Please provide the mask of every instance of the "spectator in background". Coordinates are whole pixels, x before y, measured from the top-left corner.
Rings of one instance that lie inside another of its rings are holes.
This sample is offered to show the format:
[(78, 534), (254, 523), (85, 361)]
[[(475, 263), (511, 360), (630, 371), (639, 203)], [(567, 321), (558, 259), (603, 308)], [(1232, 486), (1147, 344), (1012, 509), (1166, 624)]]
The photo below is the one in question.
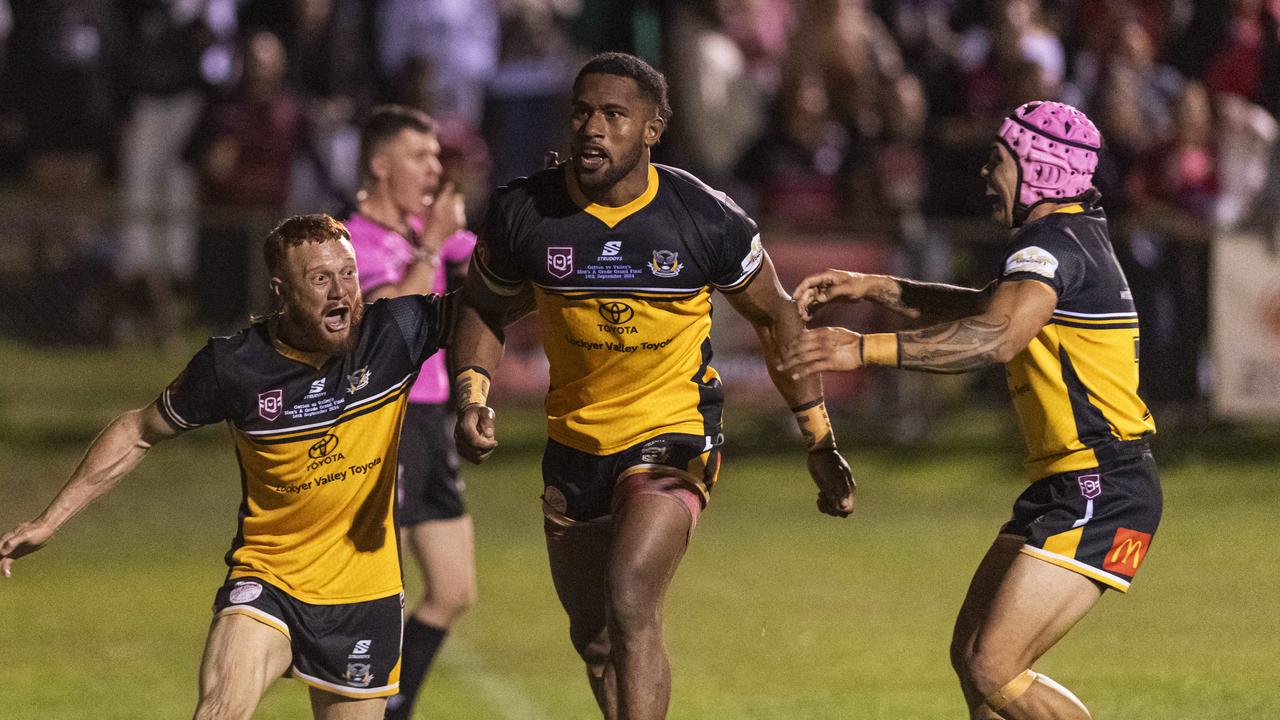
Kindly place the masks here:
[(0, 144), (9, 145), (3, 173), (21, 176), (30, 194), (18, 215), (6, 223), (23, 238), (27, 257), (19, 277), (40, 279), (17, 295), (40, 309), (39, 333), (60, 341), (102, 341), (110, 324), (108, 304), (99, 297), (115, 295), (109, 259), (110, 245), (101, 212), (109, 203), (108, 171), (116, 153), (118, 120), (123, 99), (118, 79), (124, 39), (123, 24), (114, 4), (89, 0), (26, 0), (11, 5), (13, 29), (8, 39), (6, 73), (0, 92)]
[(765, 134), (743, 157), (737, 168), (737, 176), (755, 189), (754, 202), (744, 202), (744, 206), (778, 225), (803, 230), (829, 228), (838, 223), (841, 214), (842, 182), (850, 140), (848, 130), (834, 118), (827, 86), (818, 69), (800, 71), (786, 78), (770, 114), (771, 124)]
[[(120, 149), (120, 191), (124, 212), (115, 270), (127, 293), (139, 302), (142, 317), (161, 340), (176, 340), (180, 322), (174, 297), (175, 286), (187, 286), (195, 270), (196, 220), (196, 179), (191, 169), (182, 159), (184, 145), (198, 122), (205, 97), (200, 71), (200, 59), (211, 40), (201, 19), (201, 3), (149, 0), (124, 5), (130, 51), (123, 59), (124, 79), (132, 99)], [(116, 313), (117, 332), (128, 330), (120, 324), (128, 314)]]
[(819, 70), (826, 86), (833, 116), (848, 128), (855, 142), (871, 141), (879, 136), (882, 123), (880, 100), (886, 95), (885, 88), (902, 70), (902, 59), (896, 43), (881, 20), (866, 8), (866, 0), (812, 0), (800, 18), (792, 43), (788, 64), (804, 70)]
[(770, 99), (778, 89), (786, 47), (785, 35), (792, 21), (788, 5), (772, 0), (701, 0), (675, 7), (668, 61), (672, 69), (672, 88), (676, 105), (682, 108), (681, 121), (674, 126), (685, 164), (714, 187), (724, 187), (743, 152), (765, 129)]
[(567, 143), (561, 119), (569, 104), (567, 88), (572, 82), (571, 70), (582, 62), (569, 36), (569, 26), (582, 7), (574, 0), (509, 0), (501, 4), (501, 44), (498, 68), (489, 86), (482, 129), (492, 148), (492, 162), (484, 194), (468, 192), (468, 199), (487, 199), (487, 187), (497, 187), (514, 177), (529, 176), (544, 168), (548, 149), (565, 147)]
[(1219, 182), (1214, 147), (1214, 128), (1208, 92), (1200, 82), (1187, 81), (1176, 104), (1172, 136), (1145, 154), (1128, 184), (1134, 224), (1130, 239), (1132, 257), (1141, 270), (1130, 282), (1143, 322), (1143, 382), (1152, 400), (1185, 404), (1199, 400), (1201, 346), (1205, 339), (1208, 319), (1207, 301), (1208, 252)]
[[(1277, 47), (1276, 25), (1280, 15), (1280, 8), (1273, 2), (1267, 8), (1262, 0), (1228, 0), (1229, 12), (1224, 40), (1210, 57), (1204, 77), (1210, 95), (1233, 94), (1255, 103), (1264, 102), (1264, 73), (1264, 69), (1269, 63), (1268, 54), (1275, 55)], [(1272, 74), (1267, 84), (1274, 86), (1280, 81)]]
[(429, 67), (431, 106), (435, 117), (443, 122), (458, 118), (471, 127), (479, 127), (483, 112), (485, 89), (496, 69), (499, 45), (499, 18), (496, 0), (382, 0), (377, 7), (375, 24), (378, 68), (384, 80), (394, 78), (410, 58), (423, 57)]
[(300, 157), (295, 160), (288, 205), (290, 211), (311, 212), (318, 208), (337, 206), (356, 192), (359, 136), (355, 121), (359, 110), (373, 105), (375, 87), (367, 80), (372, 74), (372, 62), (366, 47), (363, 11), (359, 0), (249, 0), (241, 9), (242, 25), (270, 30), (282, 40), (288, 59), (286, 79), (290, 87), (300, 95), (314, 157)]
[(202, 231), (199, 239), (197, 265), (201, 281), (196, 290), (200, 317), (219, 327), (231, 327), (241, 322), (250, 305), (250, 239), (261, 234), (255, 223), (268, 224), (279, 216), (288, 198), (294, 158), (307, 151), (301, 102), (285, 85), (286, 55), (279, 38), (267, 31), (253, 33), (243, 45), (241, 82), (233, 92), (211, 99), (187, 148), (186, 157), (198, 170), (202, 208)]

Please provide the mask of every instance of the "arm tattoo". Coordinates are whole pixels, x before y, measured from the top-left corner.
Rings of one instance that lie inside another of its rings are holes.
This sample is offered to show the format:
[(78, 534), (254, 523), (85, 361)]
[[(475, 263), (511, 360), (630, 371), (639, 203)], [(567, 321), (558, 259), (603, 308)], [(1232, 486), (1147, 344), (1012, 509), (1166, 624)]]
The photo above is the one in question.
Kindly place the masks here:
[(995, 287), (993, 283), (982, 289), (974, 289), (938, 283), (928, 283), (899, 279), (897, 283), (899, 290), (895, 295), (895, 305), (884, 303), (886, 307), (909, 317), (932, 323), (950, 322), (980, 314), (985, 311)]
[(994, 363), (1005, 331), (1010, 323), (1005, 319), (995, 323), (975, 318), (965, 318), (957, 321), (920, 330), (900, 333), (900, 366), (905, 368), (937, 373), (952, 374), (966, 372)]

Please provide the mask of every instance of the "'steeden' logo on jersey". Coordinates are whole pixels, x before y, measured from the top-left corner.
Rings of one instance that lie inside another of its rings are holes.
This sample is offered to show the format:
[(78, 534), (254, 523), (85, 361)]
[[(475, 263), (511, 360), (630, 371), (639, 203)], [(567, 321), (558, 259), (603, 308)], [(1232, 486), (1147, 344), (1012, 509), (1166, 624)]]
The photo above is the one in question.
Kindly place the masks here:
[(281, 389), (276, 389), (258, 394), (258, 410), (260, 417), (268, 421), (274, 421), (281, 415), (283, 408), (283, 393)]
[(546, 259), (547, 271), (554, 277), (562, 279), (570, 275), (574, 269), (574, 247), (548, 247)]
[(229, 602), (233, 604), (241, 604), (249, 602), (259, 597), (263, 591), (263, 587), (259, 583), (250, 581), (242, 581), (236, 583), (229, 593)]
[(349, 655), (349, 658), (367, 658), (372, 642), (369, 638), (355, 642), (352, 651)]
[(368, 385), (370, 381), (370, 373), (367, 367), (358, 370), (347, 376), (348, 386), (348, 394), (353, 394)]
[(311, 399), (319, 396), (324, 393), (325, 389), (326, 380), (322, 378), (311, 383), (308, 393), (304, 399)]
[(655, 250), (649, 265), (650, 269), (655, 276), (665, 278), (674, 277), (678, 275), (682, 269), (682, 265), (678, 259), (678, 253), (674, 251), (662, 250)]
[(1105, 557), (1103, 565), (1103, 570), (1133, 577), (1149, 550), (1152, 538), (1150, 534), (1124, 528), (1118, 528), (1115, 534), (1112, 546)]
[(1059, 262), (1055, 256), (1042, 248), (1035, 246), (1031, 246), (1019, 250), (1010, 256), (1006, 262), (1003, 274), (1005, 276), (1017, 273), (1030, 273), (1051, 279), (1055, 277)]
[(371, 663), (348, 663), (347, 670), (344, 677), (348, 684), (354, 687), (368, 687), (372, 681)]
[(622, 242), (617, 240), (605, 242), (601, 257), (615, 257), (619, 256), (622, 244)]
[(634, 317), (634, 311), (628, 304), (617, 301), (611, 301), (600, 304), (599, 311), (602, 318), (607, 322), (614, 325), (620, 325), (628, 322)]
[(333, 452), (337, 447), (339, 443), (339, 439), (336, 435), (328, 434), (318, 440), (309, 447), (308, 452), (309, 457), (313, 459), (323, 458)]
[(1102, 485), (1098, 474), (1081, 475), (1077, 479), (1081, 494), (1084, 498), (1092, 500), (1101, 495), (1102, 491)]

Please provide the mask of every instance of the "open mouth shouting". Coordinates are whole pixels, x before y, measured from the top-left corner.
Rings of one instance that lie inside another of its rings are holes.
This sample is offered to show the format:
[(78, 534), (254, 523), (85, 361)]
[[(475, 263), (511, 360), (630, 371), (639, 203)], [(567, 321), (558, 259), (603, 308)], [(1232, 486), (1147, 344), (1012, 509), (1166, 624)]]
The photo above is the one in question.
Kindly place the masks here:
[(327, 309), (323, 315), (323, 324), (326, 330), (335, 333), (341, 332), (349, 328), (351, 316), (351, 308), (344, 304)]
[(599, 145), (592, 143), (586, 143), (578, 151), (575, 156), (576, 163), (579, 170), (590, 173), (598, 170), (604, 167), (609, 161), (609, 156), (607, 151)]

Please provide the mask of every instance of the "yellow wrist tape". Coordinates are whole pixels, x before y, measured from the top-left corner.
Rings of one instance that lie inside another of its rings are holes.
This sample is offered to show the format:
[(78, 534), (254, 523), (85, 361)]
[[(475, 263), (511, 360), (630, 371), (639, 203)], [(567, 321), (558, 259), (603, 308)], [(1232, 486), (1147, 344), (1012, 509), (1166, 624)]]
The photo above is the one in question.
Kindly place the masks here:
[(491, 383), (490, 377), (483, 369), (476, 367), (469, 367), (457, 373), (454, 380), (454, 390), (457, 408), (463, 408), (474, 404), (487, 405), (487, 398)]
[(880, 365), (900, 367), (899, 342), (897, 333), (877, 333), (862, 335), (862, 357), (864, 365)]
[(1024, 694), (1037, 679), (1038, 675), (1030, 669), (1026, 669), (1000, 689), (988, 696), (984, 701), (993, 712), (999, 712)]
[(834, 437), (825, 403), (821, 400), (817, 400), (793, 409), (794, 415), (809, 451), (834, 448), (835, 444)]

